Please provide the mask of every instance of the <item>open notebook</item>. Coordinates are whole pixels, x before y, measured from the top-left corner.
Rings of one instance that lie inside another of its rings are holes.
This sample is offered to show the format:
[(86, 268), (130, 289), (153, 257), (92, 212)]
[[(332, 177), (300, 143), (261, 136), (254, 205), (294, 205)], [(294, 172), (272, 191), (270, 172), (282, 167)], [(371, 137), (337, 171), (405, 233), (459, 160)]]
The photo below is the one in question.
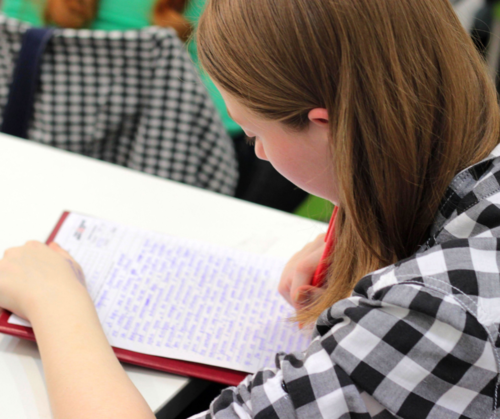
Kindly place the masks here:
[[(64, 213), (48, 241), (55, 241), (68, 251), (81, 265), (85, 274), (88, 290), (93, 300), (105, 332), (119, 359), (126, 362), (179, 374), (235, 385), (248, 373), (252, 373), (261, 368), (274, 366), (274, 355), (279, 351), (291, 352), (305, 349), (309, 342), (308, 334), (285, 320), (292, 314), (291, 309), (277, 292), (277, 286), (285, 260), (242, 251), (198, 241), (161, 234), (75, 213)], [(34, 340), (33, 332), (28, 323), (5, 311), (0, 317), (0, 332)]]

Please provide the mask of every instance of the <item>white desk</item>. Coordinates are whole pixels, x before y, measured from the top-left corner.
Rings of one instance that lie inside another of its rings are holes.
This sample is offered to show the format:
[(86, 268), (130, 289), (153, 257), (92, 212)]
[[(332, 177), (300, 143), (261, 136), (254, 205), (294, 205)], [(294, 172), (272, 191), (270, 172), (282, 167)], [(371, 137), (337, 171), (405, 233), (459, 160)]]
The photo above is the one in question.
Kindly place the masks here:
[[(2, 194), (0, 213), (0, 256), (9, 247), (20, 245), (31, 239), (45, 241), (63, 211), (70, 210), (113, 220), (156, 231), (205, 240), (250, 251), (288, 257), (327, 228), (324, 224), (308, 220), (227, 197), (161, 179), (31, 142), (17, 139), (0, 134), (0, 190)], [(5, 419), (34, 419), (51, 417), (40, 358), (35, 344), (0, 334), (0, 418)], [(127, 372), (154, 411), (158, 411), (164, 404), (183, 391), (193, 394), (192, 381), (186, 378), (125, 365)]]

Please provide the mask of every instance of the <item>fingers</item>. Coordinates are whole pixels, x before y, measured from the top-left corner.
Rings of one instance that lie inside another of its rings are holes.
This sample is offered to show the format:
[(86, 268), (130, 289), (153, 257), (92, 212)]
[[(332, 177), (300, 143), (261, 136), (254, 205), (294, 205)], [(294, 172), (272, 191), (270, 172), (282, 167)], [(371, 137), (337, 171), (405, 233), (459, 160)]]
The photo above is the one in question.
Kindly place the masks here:
[(55, 242), (52, 242), (47, 246), (65, 258), (69, 264), (79, 282), (85, 286), (86, 283), (85, 278), (83, 271), (81, 267), (73, 258), (68, 252), (61, 247)]
[(291, 280), (289, 280), (289, 276), (286, 271), (286, 268), (285, 268), (281, 277), (280, 282), (278, 286), (278, 291), (282, 296), (289, 304), (293, 306), (293, 302), (290, 294)]
[[(305, 303), (305, 299), (310, 297), (303, 295), (299, 292), (302, 288), (302, 293), (314, 287), (311, 286), (313, 277), (321, 258), (323, 252), (324, 246), (322, 246), (317, 248), (298, 262), (294, 275), (293, 274), (290, 290), (290, 294), (293, 307), (298, 308)], [(299, 302), (302, 301), (302, 304)]]
[(283, 271), (278, 288), (278, 290), (288, 303), (298, 310), (304, 304), (310, 293), (310, 287), (314, 274), (319, 263), (325, 246), (324, 240), (325, 234), (321, 234), (312, 242), (308, 244), (300, 251), (295, 254), (286, 265)]
[(80, 267), (63, 248), (54, 243), (47, 246), (41, 242), (31, 241), (20, 247), (8, 249), (0, 263), (0, 306), (9, 310), (24, 318), (30, 318), (30, 312), (40, 306), (51, 306), (61, 298), (88, 298), (88, 294), (79, 282), (85, 286), (84, 276)]
[(61, 247), (55, 242), (52, 242), (48, 244), (48, 247), (64, 257), (68, 259), (73, 259), (69, 253)]
[(9, 258), (14, 256), (18, 248), (13, 247), (5, 250), (4, 253), (3, 259)]
[(57, 253), (62, 256), (66, 259), (70, 261), (75, 265), (79, 266), (78, 264), (70, 254), (70, 253), (61, 247), (55, 242), (51, 242), (48, 246), (49, 248), (53, 250)]
[(33, 250), (37, 251), (44, 249), (46, 251), (47, 247), (56, 253), (63, 258), (69, 265), (75, 276), (81, 284), (82, 283), (85, 287), (85, 279), (83, 271), (79, 264), (76, 262), (70, 254), (56, 243), (52, 242), (47, 245), (37, 241), (28, 241), (24, 246), (12, 248), (5, 251), (4, 258), (8, 258), (10, 259), (20, 257), (23, 255), (23, 252)]
[(43, 243), (36, 241), (28, 241), (22, 246), (11, 247), (11, 248), (5, 250), (4, 253), (3, 259), (10, 259), (19, 257), (22, 253), (24, 249), (33, 249), (41, 246), (44, 247)]

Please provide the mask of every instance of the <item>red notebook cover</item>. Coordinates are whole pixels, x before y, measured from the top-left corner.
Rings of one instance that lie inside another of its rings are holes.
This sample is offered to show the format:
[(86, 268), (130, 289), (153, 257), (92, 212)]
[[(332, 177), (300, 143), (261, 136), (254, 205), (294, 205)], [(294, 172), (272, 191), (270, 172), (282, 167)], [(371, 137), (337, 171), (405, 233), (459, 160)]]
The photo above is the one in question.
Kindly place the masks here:
[[(166, 358), (134, 352), (117, 348), (113, 348), (118, 359), (123, 362), (175, 374), (212, 381), (228, 385), (238, 385), (249, 373), (196, 363)], [(34, 333), (32, 328), (7, 323), (11, 313), (0, 309), (0, 332), (21, 338), (36, 341)], [(64, 212), (46, 242), (48, 244), (52, 242), (60, 228), (69, 214), (69, 212)]]

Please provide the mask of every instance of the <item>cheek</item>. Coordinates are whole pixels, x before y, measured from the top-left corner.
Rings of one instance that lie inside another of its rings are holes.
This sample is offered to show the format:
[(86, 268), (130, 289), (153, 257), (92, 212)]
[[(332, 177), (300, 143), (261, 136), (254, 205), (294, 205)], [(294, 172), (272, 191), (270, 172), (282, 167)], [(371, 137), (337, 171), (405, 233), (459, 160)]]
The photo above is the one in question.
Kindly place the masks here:
[(330, 159), (326, 157), (329, 154), (319, 155), (316, 153), (308, 154), (308, 150), (298, 149), (297, 150), (288, 148), (286, 152), (270, 156), (275, 169), (291, 182), (308, 193), (315, 195), (333, 202), (338, 202), (338, 196), (336, 182), (331, 165)]

